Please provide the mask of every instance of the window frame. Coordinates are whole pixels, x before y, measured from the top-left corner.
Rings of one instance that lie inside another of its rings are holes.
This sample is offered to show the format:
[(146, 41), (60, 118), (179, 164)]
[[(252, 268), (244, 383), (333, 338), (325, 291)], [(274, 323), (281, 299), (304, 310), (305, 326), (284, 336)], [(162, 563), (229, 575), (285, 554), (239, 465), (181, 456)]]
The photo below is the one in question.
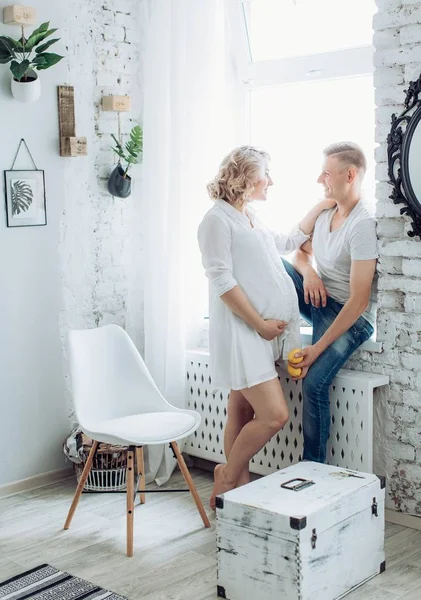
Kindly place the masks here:
[(280, 59), (253, 62), (252, 58), (243, 6), (256, 0), (227, 0), (227, 15), (231, 33), (233, 49), (239, 79), (246, 91), (270, 85), (278, 85), (302, 82), (312, 80), (324, 80), (372, 74), (374, 70), (373, 61), (374, 50), (373, 45), (361, 46), (317, 54), (306, 55)]

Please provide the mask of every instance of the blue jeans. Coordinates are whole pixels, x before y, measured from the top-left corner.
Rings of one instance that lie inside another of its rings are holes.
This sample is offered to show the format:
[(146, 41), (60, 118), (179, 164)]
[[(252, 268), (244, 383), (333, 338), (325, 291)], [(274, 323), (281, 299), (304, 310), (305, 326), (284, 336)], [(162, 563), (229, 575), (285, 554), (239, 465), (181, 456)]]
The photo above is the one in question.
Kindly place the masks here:
[[(372, 336), (374, 330), (371, 324), (362, 316), (351, 326), (352, 327), (326, 349), (311, 366), (306, 376), (302, 381), (303, 399), (303, 424), (304, 446), (303, 459), (322, 463), (326, 462), (326, 448), (329, 435), (330, 419), (329, 387), (339, 370), (358, 347)], [(317, 308), (305, 302), (304, 297), (303, 278), (288, 261), (282, 260), (287, 272), (293, 280), (297, 293), (299, 303), (300, 315), (313, 327), (312, 344), (316, 343), (323, 335), (333, 322), (344, 305), (328, 297), (326, 307)]]

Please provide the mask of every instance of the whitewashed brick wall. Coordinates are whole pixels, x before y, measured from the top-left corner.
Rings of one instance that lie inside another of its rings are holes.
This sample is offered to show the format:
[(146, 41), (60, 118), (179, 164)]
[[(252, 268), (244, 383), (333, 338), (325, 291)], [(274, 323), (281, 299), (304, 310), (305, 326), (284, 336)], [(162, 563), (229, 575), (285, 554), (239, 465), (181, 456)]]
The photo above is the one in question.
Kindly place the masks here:
[(378, 233), (380, 242), (379, 283), (378, 339), (383, 342), (384, 351), (380, 354), (361, 352), (349, 363), (353, 368), (388, 374), (391, 382), (388, 390), (377, 398), (378, 404), (376, 418), (376, 461), (379, 469), (387, 471), (389, 492), (388, 507), (421, 516), (421, 265), (421, 240), (407, 237), (408, 219), (399, 215), (400, 206), (395, 206), (389, 198), (392, 189), (388, 184), (386, 151), (391, 115), (402, 111), (406, 88), (410, 80), (418, 79), (421, 72), (421, 0), (377, 0), (378, 12), (374, 17), (375, 38), (375, 59), (376, 141), (379, 145), (376, 151), (377, 205)]
[(140, 0), (78, 0), (67, 5), (63, 30), (67, 51), (68, 78), (65, 83), (75, 86), (77, 134), (88, 136), (88, 157), (64, 159), (65, 179), (65, 205), (60, 232), (61, 276), (63, 287), (63, 310), (60, 316), (67, 385), (69, 413), (72, 418), (66, 350), (66, 335), (69, 329), (93, 327), (110, 323), (126, 326), (129, 271), (131, 260), (131, 247), (138, 232), (132, 232), (131, 222), (135, 204), (139, 202), (137, 185), (142, 167), (136, 165), (131, 171), (133, 182), (133, 194), (127, 199), (113, 198), (107, 191), (107, 179), (116, 163), (116, 156), (111, 150), (112, 143), (111, 132), (117, 136), (118, 128), (117, 114), (101, 111), (101, 97), (109, 94), (128, 95), (132, 96), (132, 111), (121, 115), (121, 128), (124, 142), (132, 126), (141, 122), (141, 74), (142, 32), (144, 24), (144, 3)]

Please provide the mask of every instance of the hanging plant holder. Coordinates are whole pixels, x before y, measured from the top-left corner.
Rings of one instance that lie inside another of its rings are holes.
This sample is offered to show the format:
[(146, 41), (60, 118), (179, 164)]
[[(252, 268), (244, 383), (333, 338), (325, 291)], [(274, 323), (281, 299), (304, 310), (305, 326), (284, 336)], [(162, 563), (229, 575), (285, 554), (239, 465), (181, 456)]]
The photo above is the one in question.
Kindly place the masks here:
[(123, 198), (127, 198), (131, 193), (131, 179), (129, 175), (124, 176), (125, 171), (122, 167), (120, 161), (111, 174), (108, 181), (108, 189), (111, 195)]
[[(130, 111), (131, 107), (131, 101), (129, 96), (106, 96), (102, 98), (102, 109), (105, 111), (117, 112), (117, 124), (118, 128), (117, 137), (112, 134), (115, 145), (112, 149), (119, 157), (117, 165), (110, 174), (108, 182), (108, 191), (114, 196), (122, 198), (126, 198), (131, 194), (132, 182), (131, 178), (128, 174), (129, 168), (140, 161), (143, 149), (143, 133), (142, 129), (139, 125), (135, 125), (131, 130), (129, 140), (123, 144), (121, 129), (121, 122), (120, 113)], [(125, 164), (123, 167), (122, 160)]]

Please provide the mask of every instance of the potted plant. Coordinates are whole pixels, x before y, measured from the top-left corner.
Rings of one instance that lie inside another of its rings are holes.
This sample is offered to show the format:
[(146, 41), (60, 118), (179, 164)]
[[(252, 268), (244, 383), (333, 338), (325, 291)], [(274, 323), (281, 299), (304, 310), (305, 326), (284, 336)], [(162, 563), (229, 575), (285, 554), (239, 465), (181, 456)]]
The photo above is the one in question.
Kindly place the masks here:
[(22, 35), (19, 40), (15, 40), (7, 36), (0, 36), (0, 64), (5, 64), (10, 63), (10, 68), (12, 75), (11, 88), (12, 94), (18, 101), (25, 102), (33, 102), (39, 98), (41, 91), (40, 81), (36, 71), (44, 70), (58, 63), (63, 57), (57, 54), (46, 51), (50, 46), (59, 40), (59, 38), (50, 39), (46, 42), (43, 41), (58, 29), (49, 29), (49, 22), (45, 22), (32, 32), (28, 39), (25, 39), (22, 27)]
[[(112, 135), (116, 146), (111, 149), (120, 157), (117, 165), (111, 174), (108, 183), (108, 191), (114, 196), (125, 198), (129, 196), (131, 192), (131, 179), (128, 173), (130, 166), (140, 162), (140, 156), (143, 150), (143, 132), (141, 126), (137, 125), (132, 128), (130, 135), (130, 139), (125, 143), (124, 148), (114, 135)], [(127, 164), (124, 166), (124, 168), (121, 161)]]

